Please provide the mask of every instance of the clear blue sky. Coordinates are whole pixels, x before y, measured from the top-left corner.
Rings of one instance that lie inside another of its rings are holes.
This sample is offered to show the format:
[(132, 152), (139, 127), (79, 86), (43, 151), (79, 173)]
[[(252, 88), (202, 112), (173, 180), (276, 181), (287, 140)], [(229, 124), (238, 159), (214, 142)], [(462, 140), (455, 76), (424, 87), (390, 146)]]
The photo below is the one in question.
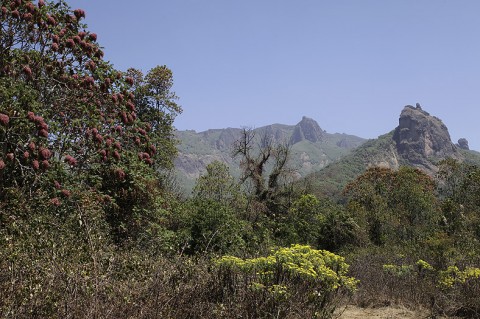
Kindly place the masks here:
[(322, 128), (330, 132), (344, 132), (368, 138), (374, 138), (397, 127), (399, 114), (404, 105), (420, 102), (425, 110), (442, 119), (449, 129), (453, 141), (466, 137), (472, 149), (480, 150), (479, 132), (480, 104), (480, 0), (296, 0), (144, 0), (140, 1), (112, 0), (66, 0), (72, 7), (85, 9), (90, 30), (98, 34), (100, 44), (105, 47), (106, 59), (122, 70), (133, 67), (147, 71), (157, 65), (166, 65), (174, 71), (175, 89), (184, 111), (174, 123), (179, 130), (250, 126), (257, 127), (273, 123), (296, 124), (304, 114), (317, 120)]

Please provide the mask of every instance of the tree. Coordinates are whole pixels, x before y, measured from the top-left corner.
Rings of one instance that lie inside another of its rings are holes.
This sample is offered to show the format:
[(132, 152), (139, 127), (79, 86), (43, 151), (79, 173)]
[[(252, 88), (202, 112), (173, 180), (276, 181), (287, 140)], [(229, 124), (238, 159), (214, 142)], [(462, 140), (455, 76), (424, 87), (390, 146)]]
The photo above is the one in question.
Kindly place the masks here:
[(157, 168), (169, 168), (173, 167), (173, 160), (177, 152), (174, 134), (173, 123), (177, 115), (181, 113), (182, 109), (175, 101), (179, 99), (172, 90), (173, 82), (173, 74), (171, 70), (165, 66), (157, 66), (152, 69), (144, 76), (141, 71), (131, 68), (127, 71), (127, 75), (134, 79), (133, 91), (135, 94), (135, 103), (137, 111), (137, 115), (140, 120), (147, 123), (156, 145), (161, 145), (163, 146), (155, 151), (160, 155), (157, 162), (159, 164)]
[(431, 177), (417, 169), (409, 167), (401, 167), (397, 172), (387, 168), (374, 167), (369, 169), (346, 187), (344, 192), (349, 198), (349, 210), (356, 215), (357, 222), (366, 229), (373, 243), (377, 244), (394, 243), (399, 240), (408, 241), (416, 241), (423, 238), (434, 232), (438, 226), (439, 218), (438, 204), (435, 195), (435, 183)]
[[(242, 171), (241, 182), (249, 181), (253, 183), (254, 191), (254, 196), (256, 200), (266, 203), (270, 208), (274, 208), (278, 203), (284, 189), (280, 181), (288, 176), (289, 170), (287, 165), (290, 153), (290, 145), (287, 143), (275, 143), (272, 136), (266, 134), (261, 137), (259, 142), (256, 146), (257, 140), (254, 131), (249, 129), (243, 129), (241, 135), (240, 139), (235, 142), (233, 148), (233, 156), (241, 158), (241, 167)], [(267, 171), (267, 164), (271, 164), (271, 169)]]
[(246, 222), (240, 218), (242, 210), (244, 209), (244, 200), (238, 184), (230, 174), (227, 165), (219, 161), (215, 161), (207, 165), (207, 172), (203, 175), (199, 177), (193, 191), (193, 197), (190, 203), (189, 212), (185, 217), (184, 223), (188, 227), (191, 239), (189, 253), (210, 252), (210, 251), (226, 253), (241, 248), (245, 248), (244, 238), (247, 233), (248, 226)]
[(194, 199), (205, 200), (211, 200), (227, 206), (236, 207), (241, 203), (242, 199), (241, 191), (239, 185), (231, 175), (226, 164), (218, 161), (215, 161), (207, 165), (205, 174), (199, 177), (193, 190), (193, 195)]
[[(155, 206), (155, 194), (160, 190), (157, 169), (171, 167), (172, 157), (175, 153), (171, 122), (181, 110), (172, 100), (174, 96), (170, 91), (173, 82), (171, 72), (166, 67), (158, 67), (148, 74), (144, 83), (135, 84), (134, 77), (119, 72), (103, 59), (103, 51), (97, 41), (97, 35), (89, 31), (81, 21), (86, 16), (82, 9), (71, 10), (65, 2), (50, 3), (40, 0), (37, 5), (30, 1), (13, 1), (1, 7), (0, 20), (0, 202), (12, 202), (13, 194), (44, 203), (49, 202), (53, 208), (70, 202), (77, 191), (88, 191), (100, 201), (117, 238), (127, 238), (135, 234), (128, 229), (138, 229), (146, 212)], [(171, 145), (162, 149), (158, 143)], [(137, 86), (139, 97), (135, 96)]]

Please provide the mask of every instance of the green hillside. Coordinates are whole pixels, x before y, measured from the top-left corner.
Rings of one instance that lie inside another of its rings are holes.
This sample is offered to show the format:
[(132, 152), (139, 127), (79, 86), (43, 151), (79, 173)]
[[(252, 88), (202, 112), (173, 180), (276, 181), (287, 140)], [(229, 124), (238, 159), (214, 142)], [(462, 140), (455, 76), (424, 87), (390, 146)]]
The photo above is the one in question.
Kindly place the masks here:
[[(335, 133), (330, 134), (322, 130), (315, 121), (304, 117), (303, 121), (294, 126), (290, 125), (274, 124), (254, 129), (255, 141), (257, 145), (261, 144), (261, 138), (266, 136), (273, 139), (274, 143), (291, 143), (291, 155), (289, 159), (289, 166), (296, 179), (306, 176), (310, 173), (321, 169), (329, 164), (337, 161), (363, 143), (365, 139), (352, 135)], [(232, 158), (232, 144), (241, 137), (242, 128), (227, 128), (225, 129), (213, 129), (198, 133), (190, 130), (176, 132), (176, 136), (179, 141), (178, 148), (179, 153), (175, 162), (177, 181), (186, 194), (190, 193), (197, 178), (204, 173), (207, 165), (215, 160), (223, 162), (227, 165), (234, 177), (239, 177), (240, 173), (239, 164), (239, 159)], [(299, 141), (293, 139), (296, 130), (300, 132)], [(301, 129), (301, 125), (307, 121), (306, 128)]]

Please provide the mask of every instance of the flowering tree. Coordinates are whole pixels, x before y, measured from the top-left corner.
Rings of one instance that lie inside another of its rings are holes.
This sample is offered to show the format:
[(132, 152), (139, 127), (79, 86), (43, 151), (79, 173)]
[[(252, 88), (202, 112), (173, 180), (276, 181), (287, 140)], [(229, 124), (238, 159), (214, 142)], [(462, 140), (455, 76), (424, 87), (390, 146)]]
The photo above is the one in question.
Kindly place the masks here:
[[(107, 62), (103, 60), (103, 51), (97, 41), (97, 34), (88, 31), (82, 20), (86, 14), (82, 9), (71, 10), (63, 0), (56, 3), (40, 0), (36, 3), (28, 0), (1, 1), (0, 15), (0, 202), (12, 199), (11, 190), (19, 192), (26, 198), (40, 198), (54, 206), (61, 206), (75, 191), (84, 190), (95, 192), (101, 202), (113, 209), (105, 209), (111, 220), (116, 218), (121, 220), (132, 214), (135, 205), (148, 203), (143, 192), (148, 191), (145, 183), (156, 188), (156, 171), (160, 168), (170, 166), (175, 151), (172, 130), (173, 119), (181, 110), (174, 102), (174, 94), (170, 92), (172, 78), (165, 79), (168, 94), (164, 95), (164, 106), (160, 111), (153, 99), (142, 98), (141, 110), (158, 109), (147, 117), (138, 116), (138, 99), (134, 94), (143, 87), (143, 83), (135, 84), (135, 78), (116, 70)], [(124, 198), (130, 201), (128, 206), (120, 207), (116, 201)], [(168, 152), (158, 152), (160, 142), (168, 146)]]

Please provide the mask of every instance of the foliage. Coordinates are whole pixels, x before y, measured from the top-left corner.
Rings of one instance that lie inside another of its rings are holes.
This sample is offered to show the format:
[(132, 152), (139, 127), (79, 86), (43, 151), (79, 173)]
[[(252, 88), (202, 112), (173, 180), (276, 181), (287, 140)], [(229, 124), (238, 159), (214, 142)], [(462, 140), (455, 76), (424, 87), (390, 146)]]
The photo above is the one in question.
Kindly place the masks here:
[(365, 242), (364, 236), (360, 228), (346, 210), (340, 205), (334, 203), (327, 199), (318, 200), (314, 195), (309, 194), (301, 196), (294, 202), (285, 219), (279, 222), (279, 233), (277, 236), (284, 242), (290, 244), (298, 243), (311, 245), (315, 247), (332, 251), (338, 251), (344, 248), (361, 245)]
[(274, 315), (279, 318), (286, 318), (291, 306), (293, 297), (302, 299), (303, 315), (311, 317), (326, 318), (331, 316), (337, 305), (337, 299), (341, 294), (354, 291), (357, 283), (355, 279), (347, 276), (348, 266), (345, 262), (344, 258), (324, 250), (315, 250), (308, 246), (293, 245), (290, 247), (273, 250), (270, 256), (248, 259), (242, 259), (231, 256), (224, 256), (216, 261), (219, 268), (219, 273), (225, 285), (223, 298), (235, 298), (234, 294), (246, 294), (257, 300), (257, 309), (249, 309), (248, 317), (266, 318)]
[(227, 205), (231, 207), (239, 208), (244, 205), (244, 200), (239, 185), (231, 175), (226, 164), (218, 161), (215, 161), (207, 165), (205, 174), (199, 177), (193, 190), (193, 198), (198, 199), (211, 200), (219, 203), (223, 205)]
[(316, 246), (318, 242), (318, 238), (322, 221), (324, 217), (323, 213), (320, 210), (320, 202), (314, 195), (309, 194), (303, 195), (293, 203), (284, 221), (278, 224), (280, 229), (278, 236), (282, 238), (286, 243), (291, 244), (298, 243)]
[[(145, 86), (135, 84), (133, 78), (116, 70), (103, 59), (103, 52), (97, 41), (97, 35), (89, 31), (81, 21), (85, 14), (81, 9), (72, 11), (65, 2), (51, 3), (41, 1), (36, 5), (30, 1), (14, 1), (2, 7), (0, 39), (0, 116), (2, 120), (0, 126), (0, 200), (5, 202), (11, 189), (20, 189), (24, 198), (40, 200), (58, 208), (78, 192), (94, 189), (112, 230), (112, 236), (119, 242), (136, 238), (147, 219), (155, 218), (154, 201), (161, 187), (157, 170), (170, 167), (175, 153), (171, 122), (181, 110), (172, 100), (174, 96), (170, 91), (172, 80), (171, 73), (164, 78), (155, 68), (148, 74)], [(143, 87), (162, 87), (161, 99), (154, 95)], [(137, 91), (148, 93), (136, 96)], [(167, 75), (168, 69), (159, 67)]]
[[(233, 157), (240, 156), (240, 167), (242, 171), (241, 182), (243, 183), (247, 181), (252, 182), (254, 199), (267, 205), (271, 212), (282, 207), (282, 200), (288, 192), (288, 188), (284, 186), (289, 177), (288, 159), (289, 160), (291, 149), (290, 145), (286, 143), (275, 143), (273, 136), (266, 133), (262, 136), (258, 145), (255, 145), (255, 134), (253, 130), (243, 129), (241, 136), (234, 144), (233, 149)], [(267, 173), (266, 166), (271, 163), (271, 170)]]
[(346, 187), (345, 192), (349, 200), (348, 209), (355, 214), (359, 224), (366, 229), (372, 242), (378, 245), (387, 243), (394, 244), (399, 240), (415, 242), (425, 238), (437, 228), (440, 216), (435, 195), (435, 183), (429, 176), (417, 169), (406, 167), (402, 167), (397, 171), (385, 168), (374, 167), (369, 169)]
[[(0, 317), (169, 318), (279, 318), (330, 317), (334, 309), (354, 293), (357, 303), (375, 305), (395, 302), (430, 308), (432, 313), (478, 317), (480, 285), (480, 167), (445, 159), (435, 179), (413, 168), (403, 167), (396, 171), (383, 168), (371, 168), (353, 180), (361, 164), (392, 146), (391, 134), (367, 143), (338, 166), (330, 166), (322, 174), (340, 175), (342, 182), (330, 186), (328, 177), (321, 181), (331, 192), (349, 182), (342, 197), (318, 198), (291, 182), (288, 161), (291, 149), (287, 144), (278, 144), (269, 134), (257, 139), (246, 129), (233, 150), (241, 159), (243, 189), (232, 177), (226, 165), (214, 161), (198, 180), (191, 199), (184, 199), (174, 192), (168, 174), (176, 154), (173, 121), (182, 110), (176, 103), (172, 72), (165, 66), (157, 66), (145, 74), (133, 68), (122, 74), (105, 61), (97, 37), (81, 22), (85, 15), (82, 9), (71, 10), (65, 2), (14, 0), (0, 5), (0, 304)], [(328, 251), (348, 253), (348, 265), (344, 258)], [(265, 256), (268, 247), (278, 247)]]
[(240, 219), (231, 208), (215, 201), (206, 199), (192, 202), (190, 214), (187, 217), (186, 225), (190, 233), (190, 240), (188, 252), (193, 253), (198, 252), (207, 253), (211, 252), (224, 253), (231, 251), (238, 251), (242, 248), (245, 248), (245, 243), (242, 235), (246, 226), (244, 222)]

